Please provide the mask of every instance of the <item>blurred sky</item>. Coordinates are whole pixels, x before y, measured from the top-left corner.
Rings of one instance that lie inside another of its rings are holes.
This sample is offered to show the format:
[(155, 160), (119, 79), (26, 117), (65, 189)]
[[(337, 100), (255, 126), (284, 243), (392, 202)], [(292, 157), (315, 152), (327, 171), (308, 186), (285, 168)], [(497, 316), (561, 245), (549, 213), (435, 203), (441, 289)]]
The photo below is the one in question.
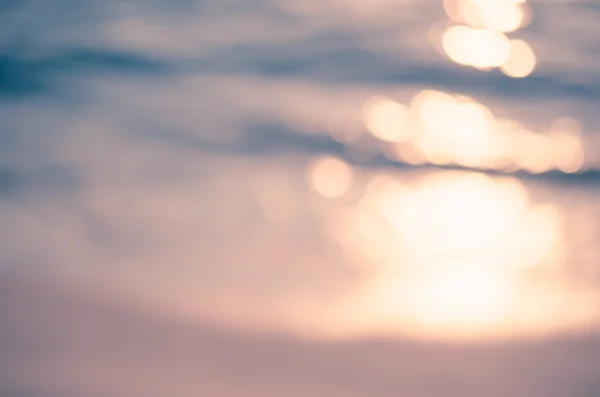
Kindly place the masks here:
[(306, 396), (583, 396), (598, 396), (600, 293), (598, 120), (599, 4), (590, 0), (378, 0), (116, 1), (0, 0), (0, 322), (0, 396)]

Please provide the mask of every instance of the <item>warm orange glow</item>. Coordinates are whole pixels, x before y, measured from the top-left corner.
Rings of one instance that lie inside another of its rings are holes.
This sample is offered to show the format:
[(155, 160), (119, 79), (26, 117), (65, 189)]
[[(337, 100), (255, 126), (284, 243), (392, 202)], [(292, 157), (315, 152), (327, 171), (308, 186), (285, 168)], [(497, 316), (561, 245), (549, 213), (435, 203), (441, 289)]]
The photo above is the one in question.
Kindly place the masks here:
[[(509, 230), (516, 214), (525, 204), (526, 197), (521, 189), (515, 189), (514, 185), (497, 184), (479, 173), (454, 176), (435, 175), (430, 179), (423, 181), (412, 196), (404, 198), (403, 205), (382, 208), (385, 217), (391, 221), (403, 235), (412, 252), (419, 257), (426, 257), (434, 253), (431, 247), (426, 246), (432, 241), (436, 241), (436, 250), (443, 250), (447, 255), (455, 250), (459, 251), (466, 247), (472, 247), (495, 241)], [(396, 210), (402, 210), (400, 218)]]
[(525, 16), (524, 12), (520, 5), (513, 2), (506, 1), (472, 0), (462, 0), (460, 6), (460, 13), (463, 21), (470, 26), (476, 28), (490, 29), (502, 32), (512, 32), (520, 28), (524, 22)]
[(307, 168), (307, 179), (313, 190), (322, 195), (329, 198), (334, 198), (343, 196), (349, 189), (353, 180), (352, 170), (348, 164), (338, 158), (329, 156), (316, 159), (311, 162)]
[(447, 332), (452, 333), (456, 332), (468, 334), (468, 327), (479, 327), (494, 324), (502, 317), (506, 315), (514, 298), (513, 291), (514, 285), (506, 278), (477, 266), (466, 268), (459, 264), (442, 271), (436, 272), (423, 279), (414, 293), (415, 307), (415, 315), (425, 327), (444, 327)]
[(467, 166), (482, 166), (488, 161), (494, 122), (492, 113), (484, 106), (467, 97), (454, 96), (441, 92), (428, 90), (422, 92), (416, 96), (411, 105), (411, 111), (418, 117), (421, 128), (415, 136), (415, 143), (418, 148), (431, 163), (440, 164), (451, 162)]
[[(445, 338), (499, 337), (503, 335), (542, 332), (563, 326), (563, 317), (554, 315), (568, 297), (568, 286), (557, 290), (554, 278), (529, 280), (523, 276), (531, 268), (551, 269), (563, 253), (561, 214), (552, 206), (532, 203), (528, 193), (520, 182), (511, 178), (494, 179), (477, 173), (440, 173), (428, 175), (411, 184), (401, 183), (389, 174), (375, 176), (367, 188), (363, 200), (342, 217), (342, 221), (332, 231), (352, 254), (371, 263), (371, 275), (363, 288), (342, 304), (353, 309), (349, 312), (343, 311), (346, 320), (330, 326), (347, 334), (349, 325), (355, 331), (405, 333), (420, 337)], [(537, 304), (540, 309), (533, 318), (529, 309)], [(341, 331), (336, 325), (346, 328)]]
[(510, 56), (501, 67), (502, 72), (511, 77), (518, 78), (526, 77), (532, 73), (536, 66), (536, 58), (534, 53), (530, 46), (525, 42), (521, 40), (511, 40), (510, 43), (511, 47)]
[(453, 26), (445, 32), (442, 39), (442, 43), (444, 50), (450, 59), (459, 64), (468, 66), (472, 66), (479, 69), (487, 69), (501, 66), (509, 59), (511, 47), (508, 38), (502, 33), (494, 30), (484, 29), (477, 29), (464, 26)]
[(376, 138), (389, 142), (401, 142), (406, 141), (410, 137), (408, 129), (408, 110), (406, 106), (396, 102), (387, 97), (379, 96), (370, 99), (365, 105), (363, 111), (363, 116), (365, 125)]
[[(365, 122), (378, 138), (389, 143), (380, 147), (386, 158), (415, 165), (422, 164), (446, 165), (454, 164), (470, 168), (500, 170), (506, 172), (524, 170), (533, 174), (543, 173), (558, 169), (566, 173), (578, 172), (586, 165), (583, 146), (576, 122), (570, 119), (560, 119), (555, 122), (549, 133), (534, 133), (517, 120), (497, 119), (489, 108), (471, 97), (427, 89), (417, 93), (412, 100), (408, 109), (386, 97), (376, 97), (368, 101), (365, 107)], [(401, 139), (399, 130), (395, 126), (404, 125)]]
[[(530, 23), (532, 17), (531, 9), (524, 4), (526, 0), (444, 0), (444, 8), (449, 19), (459, 24), (446, 30), (441, 39), (441, 46), (445, 54), (453, 61), (461, 65), (474, 67), (481, 70), (488, 70), (498, 67), (503, 67), (504, 73), (512, 77), (524, 77), (532, 73), (536, 64), (535, 54), (527, 44), (519, 40), (510, 41), (505, 34), (517, 31)], [(439, 35), (433, 32), (429, 34), (434, 38)], [(439, 50), (438, 45), (435, 41), (433, 45)]]

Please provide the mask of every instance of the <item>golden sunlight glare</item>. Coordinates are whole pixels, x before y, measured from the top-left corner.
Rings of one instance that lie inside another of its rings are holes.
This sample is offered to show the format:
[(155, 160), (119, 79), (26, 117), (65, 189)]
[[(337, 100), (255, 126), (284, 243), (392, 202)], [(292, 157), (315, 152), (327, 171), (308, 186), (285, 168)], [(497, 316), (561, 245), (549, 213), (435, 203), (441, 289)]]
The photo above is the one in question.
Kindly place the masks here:
[[(331, 332), (348, 333), (348, 321), (356, 331), (403, 333), (419, 337), (440, 339), (489, 338), (537, 333), (582, 323), (591, 306), (584, 296), (576, 297), (582, 309), (565, 324), (562, 316), (557, 315), (563, 304), (571, 304), (568, 285), (555, 285), (555, 266), (564, 253), (562, 216), (554, 206), (533, 202), (523, 184), (513, 177), (493, 178), (480, 173), (444, 172), (423, 175), (410, 183), (400, 182), (390, 174), (375, 175), (368, 185), (365, 195), (356, 206), (349, 209), (333, 225), (331, 231), (352, 257), (366, 261), (370, 264), (363, 286), (340, 305), (354, 310), (342, 313), (337, 324), (329, 324)], [(531, 307), (537, 305), (539, 309), (535, 316), (530, 313)], [(529, 278), (532, 269), (536, 269), (537, 279)]]
[(506, 315), (514, 298), (510, 279), (494, 271), (475, 266), (465, 268), (460, 264), (441, 271), (435, 272), (419, 282), (419, 288), (414, 292), (415, 308), (415, 315), (421, 323), (428, 327), (445, 327), (448, 332), (464, 332), (469, 327), (477, 327), (494, 324), (501, 317)]

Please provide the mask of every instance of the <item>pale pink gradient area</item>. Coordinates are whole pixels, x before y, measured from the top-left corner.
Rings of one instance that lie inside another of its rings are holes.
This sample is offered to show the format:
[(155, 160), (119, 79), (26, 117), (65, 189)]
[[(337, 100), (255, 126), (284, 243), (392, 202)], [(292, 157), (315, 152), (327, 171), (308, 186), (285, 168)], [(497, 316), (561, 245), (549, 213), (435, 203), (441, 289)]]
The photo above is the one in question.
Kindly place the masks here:
[(187, 324), (128, 309), (44, 282), (35, 282), (21, 277), (5, 278), (0, 282), (0, 348), (0, 396), (46, 396), (79, 397), (112, 396), (209, 396), (213, 397), (264, 396), (315, 397), (346, 396), (472, 397), (479, 396), (596, 396), (598, 392), (597, 370), (600, 365), (600, 338), (593, 336), (566, 337), (508, 344), (453, 345), (418, 343), (399, 340), (367, 339), (342, 342), (307, 341), (276, 334), (255, 334), (228, 332), (209, 326)]

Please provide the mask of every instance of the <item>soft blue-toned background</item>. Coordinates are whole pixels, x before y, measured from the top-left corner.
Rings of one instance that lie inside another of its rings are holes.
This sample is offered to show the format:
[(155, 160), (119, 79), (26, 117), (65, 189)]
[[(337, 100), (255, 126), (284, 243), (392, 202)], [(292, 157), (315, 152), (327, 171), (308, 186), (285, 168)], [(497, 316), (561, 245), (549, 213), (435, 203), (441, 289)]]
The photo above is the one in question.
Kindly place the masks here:
[[(429, 28), (446, 17), (440, 0), (317, 1), (72, 1), (2, 0), (0, 12), (0, 397), (74, 396), (233, 396), (561, 396), (594, 397), (599, 394), (600, 342), (596, 333), (597, 312), (580, 333), (480, 345), (432, 343), (372, 337), (346, 341), (304, 340), (273, 327), (266, 334), (247, 331), (247, 325), (275, 324), (287, 300), (317, 306), (351, 285), (361, 274), (323, 238), (323, 218), (335, 209), (312, 196), (304, 180), (305, 165), (316, 154), (330, 153), (354, 163), (360, 175), (374, 175), (385, 165), (401, 173), (414, 172), (404, 165), (375, 161), (362, 164), (326, 133), (330, 128), (361, 129), (360, 105), (373, 94), (388, 93), (406, 101), (417, 91), (428, 88), (471, 95), (497, 114), (543, 130), (558, 117), (574, 117), (582, 127), (591, 164), (600, 162), (594, 145), (599, 117), (600, 5), (595, 1), (531, 1), (533, 22), (511, 36), (528, 40), (539, 61), (532, 77), (512, 80), (497, 71), (483, 72), (449, 63), (429, 42)], [(560, 206), (568, 219), (588, 219), (595, 231), (600, 214), (596, 173), (581, 175), (519, 175), (536, 200)], [(579, 238), (577, 222), (572, 220), (566, 268), (573, 270), (573, 288), (595, 288), (600, 275), (596, 232)], [(261, 216), (261, 191), (285, 181), (300, 210), (294, 222), (274, 225)]]

